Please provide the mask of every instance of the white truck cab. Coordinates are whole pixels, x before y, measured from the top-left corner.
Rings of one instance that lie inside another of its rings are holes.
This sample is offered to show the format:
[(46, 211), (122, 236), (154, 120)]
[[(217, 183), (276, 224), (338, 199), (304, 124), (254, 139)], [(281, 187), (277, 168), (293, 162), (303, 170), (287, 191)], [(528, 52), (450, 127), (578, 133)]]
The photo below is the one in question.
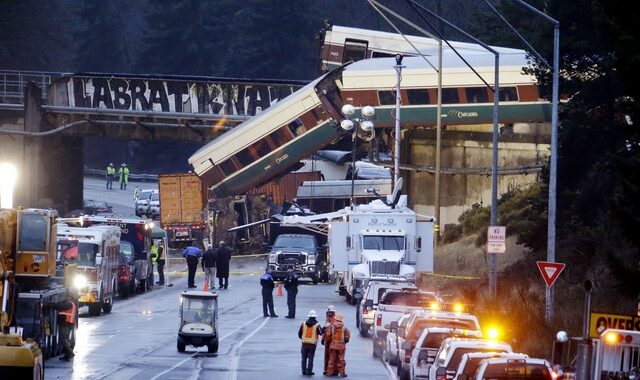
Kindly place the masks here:
[(361, 336), (368, 337), (371, 331), (370, 330), (373, 326), (375, 319), (375, 314), (379, 300), (387, 289), (399, 289), (411, 287), (416, 287), (413, 283), (408, 282), (404, 277), (374, 277), (369, 280), (363, 294), (363, 298), (358, 305), (357, 310), (357, 317), (356, 322)]
[(440, 348), (436, 354), (435, 362), (431, 366), (429, 370), (429, 380), (453, 380), (463, 354), (474, 352), (503, 352), (512, 353), (513, 351), (509, 344), (499, 341), (483, 339), (457, 338), (446, 338), (443, 342)]

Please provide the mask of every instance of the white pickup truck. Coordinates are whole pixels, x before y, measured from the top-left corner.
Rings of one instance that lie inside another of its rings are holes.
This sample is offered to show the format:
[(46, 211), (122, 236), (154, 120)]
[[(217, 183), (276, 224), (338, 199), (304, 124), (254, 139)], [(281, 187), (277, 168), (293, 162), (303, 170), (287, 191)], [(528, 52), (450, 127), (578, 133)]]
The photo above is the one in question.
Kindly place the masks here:
[(438, 297), (435, 292), (421, 290), (411, 287), (412, 288), (393, 289), (389, 289), (381, 296), (376, 312), (373, 333), (373, 356), (378, 358), (381, 357), (385, 348), (386, 338), (391, 322), (397, 322), (402, 315), (411, 313), (414, 311), (425, 310), (436, 305), (439, 307), (443, 303), (441, 298)]
[(369, 280), (363, 292), (364, 298), (357, 304), (356, 317), (356, 324), (362, 337), (368, 337), (375, 321), (375, 315), (379, 301), (381, 297), (387, 289), (399, 289), (415, 287), (412, 283), (407, 282), (406, 279), (399, 277), (377, 277)]

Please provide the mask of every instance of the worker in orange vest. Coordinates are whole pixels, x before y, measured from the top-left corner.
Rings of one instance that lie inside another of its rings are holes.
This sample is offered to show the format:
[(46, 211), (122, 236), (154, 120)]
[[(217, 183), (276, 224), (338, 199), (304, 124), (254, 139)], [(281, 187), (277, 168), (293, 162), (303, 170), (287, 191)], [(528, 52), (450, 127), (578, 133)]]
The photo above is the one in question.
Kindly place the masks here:
[(334, 319), (334, 321), (329, 330), (324, 333), (329, 335), (329, 363), (327, 367), (327, 372), (328, 376), (334, 376), (337, 374), (342, 377), (347, 377), (345, 370), (346, 363), (345, 360), (346, 345), (350, 339), (350, 332), (348, 328), (344, 326), (343, 320), (344, 318), (342, 314), (336, 312)]
[(298, 332), (298, 336), (302, 341), (301, 353), (302, 359), (302, 375), (314, 375), (313, 368), (313, 364), (314, 356), (319, 335), (323, 335), (323, 329), (316, 319), (317, 317), (315, 310), (311, 310), (308, 315), (308, 319), (302, 323)]
[(72, 292), (67, 291), (66, 300), (59, 302), (49, 302), (45, 304), (45, 308), (58, 310), (58, 323), (60, 334), (63, 340), (64, 354), (59, 360), (69, 361), (75, 356), (73, 351), (75, 340), (74, 333), (77, 316), (77, 307), (75, 303), (75, 298)]
[[(327, 368), (329, 361), (329, 334), (324, 334), (321, 344), (325, 346), (324, 353), (324, 367), (323, 374), (327, 376)], [(334, 320), (335, 314), (335, 308), (333, 305), (329, 305), (325, 313), (326, 317), (324, 328), (325, 331), (329, 331)]]

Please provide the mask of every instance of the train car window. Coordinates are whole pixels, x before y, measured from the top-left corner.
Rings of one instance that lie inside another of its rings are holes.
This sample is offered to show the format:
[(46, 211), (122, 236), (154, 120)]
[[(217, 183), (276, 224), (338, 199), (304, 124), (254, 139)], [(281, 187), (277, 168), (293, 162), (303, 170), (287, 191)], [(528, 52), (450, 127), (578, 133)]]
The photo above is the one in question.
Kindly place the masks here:
[(344, 44), (343, 61), (342, 63), (346, 63), (351, 61), (355, 62), (366, 58), (367, 49), (368, 45), (368, 41), (351, 39), (346, 39)]
[(252, 157), (248, 148), (246, 148), (236, 154), (236, 159), (243, 167), (249, 165), (255, 161), (254, 157)]
[(372, 54), (372, 58), (380, 58), (391, 57), (395, 57), (396, 55), (397, 54), (379, 52), (377, 51), (373, 51)]
[(396, 96), (395, 91), (378, 91), (379, 103), (381, 105), (395, 105), (396, 101)]
[(419, 105), (430, 104), (430, 99), (429, 94), (427, 89), (407, 89), (408, 100), (410, 105)]
[(287, 126), (283, 127), (282, 127), (268, 135), (268, 139), (272, 141), (273, 141), (275, 147), (279, 147), (292, 140), (292, 136)]
[(270, 153), (272, 149), (271, 148), (265, 138), (262, 139), (254, 143), (252, 146), (254, 149), (259, 158), (263, 157)]
[(290, 130), (294, 136), (299, 136), (305, 133), (307, 130), (300, 119), (295, 119), (295, 120), (288, 124), (288, 126)]
[(500, 101), (518, 101), (518, 96), (516, 87), (500, 87), (499, 91), (499, 95)]
[(219, 167), (226, 177), (234, 173), (237, 169), (231, 158), (219, 163)]
[(442, 91), (442, 103), (445, 104), (453, 104), (460, 103), (458, 92), (458, 88), (443, 88)]
[(467, 100), (467, 103), (489, 103), (487, 89), (486, 87), (469, 87), (465, 88), (465, 92)]

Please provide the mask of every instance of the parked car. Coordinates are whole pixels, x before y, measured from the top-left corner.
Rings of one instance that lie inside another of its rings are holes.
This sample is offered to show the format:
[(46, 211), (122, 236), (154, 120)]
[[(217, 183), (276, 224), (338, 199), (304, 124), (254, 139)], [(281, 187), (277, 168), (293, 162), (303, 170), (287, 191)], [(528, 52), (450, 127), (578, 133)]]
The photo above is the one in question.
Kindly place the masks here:
[[(385, 339), (384, 346), (378, 350), (382, 350), (382, 359), (392, 365), (398, 365), (399, 361), (398, 354), (398, 336), (404, 334), (405, 329), (411, 315), (409, 314), (404, 314), (396, 321), (391, 322)], [(374, 348), (374, 357), (376, 357), (376, 353)]]
[(400, 289), (415, 286), (403, 278), (396, 278), (392, 277), (386, 278), (376, 278), (374, 277), (369, 280), (363, 292), (363, 298), (357, 306), (357, 313), (356, 324), (362, 337), (369, 337), (374, 321), (375, 312), (377, 308), (379, 300), (387, 289)]
[(100, 213), (113, 213), (112, 206), (103, 201), (91, 200), (92, 199), (87, 199), (83, 201), (83, 212), (88, 215), (94, 215)]
[(478, 332), (477, 336), (482, 336), (479, 323), (476, 317), (470, 314), (464, 313), (458, 313), (435, 310), (428, 310), (426, 311), (417, 311), (412, 313), (402, 336), (398, 336), (398, 375), (401, 380), (408, 379), (410, 374), (410, 361), (412, 353), (418, 339), (421, 335), (424, 329), (431, 327), (443, 327)]
[(506, 358), (496, 358), (483, 360), (480, 365), (474, 376), (470, 376), (462, 375), (460, 380), (473, 379), (477, 380), (486, 379), (497, 379), (501, 380), (505, 379), (532, 380), (553, 380), (556, 376), (547, 360), (534, 358), (512, 359)]
[(159, 218), (160, 214), (160, 196), (159, 192), (153, 192), (149, 200), (148, 216), (154, 219)]
[(158, 190), (149, 189), (145, 189), (140, 191), (136, 199), (134, 199), (135, 212), (136, 216), (141, 216), (149, 214), (150, 201), (153, 193), (158, 193)]
[(453, 379), (460, 380), (473, 378), (482, 361), (486, 359), (503, 358), (513, 360), (527, 359), (529, 355), (518, 353), (497, 353), (493, 352), (485, 353), (475, 352), (463, 355), (455, 375)]
[(287, 275), (288, 268), (296, 268), (302, 272), (302, 277), (310, 278), (315, 284), (322, 280), (326, 280), (328, 276), (327, 271), (327, 257), (325, 248), (320, 245), (316, 237), (310, 234), (280, 234), (276, 239), (268, 254), (267, 271), (273, 276), (274, 280), (283, 280)]
[(513, 351), (510, 345), (506, 343), (493, 340), (483, 339), (453, 338), (446, 338), (443, 342), (440, 348), (436, 354), (436, 361), (429, 367), (429, 380), (453, 380), (463, 354), (474, 352), (503, 352), (512, 353)]
[(411, 354), (409, 370), (409, 378), (413, 380), (418, 379), (424, 380), (429, 379), (429, 371), (430, 367), (435, 361), (436, 355), (442, 344), (445, 339), (454, 337), (467, 338), (480, 338), (482, 335), (480, 331), (472, 330), (464, 330), (448, 327), (430, 327), (423, 330), (414, 347)]

